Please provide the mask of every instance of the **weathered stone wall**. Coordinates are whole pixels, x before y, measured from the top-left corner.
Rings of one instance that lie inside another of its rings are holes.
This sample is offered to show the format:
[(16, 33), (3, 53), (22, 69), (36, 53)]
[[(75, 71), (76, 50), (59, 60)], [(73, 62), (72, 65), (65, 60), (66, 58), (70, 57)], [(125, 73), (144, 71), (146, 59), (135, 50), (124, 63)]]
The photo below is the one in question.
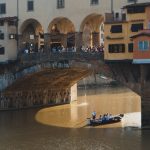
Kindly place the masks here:
[(0, 110), (15, 109), (20, 109), (33, 107), (46, 106), (51, 105), (62, 104), (69, 103), (70, 101), (70, 93), (68, 89), (59, 91), (60, 90), (55, 89), (49, 90), (38, 89), (40, 90), (26, 91), (17, 91), (13, 93), (1, 93), (0, 98)]
[[(44, 106), (61, 104), (68, 103), (73, 100), (76, 100), (77, 94), (77, 89), (73, 88), (75, 90), (72, 90), (71, 86), (77, 82), (78, 78), (82, 78), (82, 76), (87, 76), (85, 75), (89, 72), (88, 69), (89, 69), (87, 64), (85, 63), (80, 63), (80, 68), (76, 68), (75, 65), (79, 66), (79, 64), (78, 63), (70, 62), (70, 64), (65, 63), (62, 61), (58, 61), (60, 62), (50, 62), (38, 64), (21, 70), (17, 72), (12, 73), (12, 70), (5, 72), (4, 73), (0, 75), (0, 110), (13, 109), (19, 109), (33, 107)], [(71, 64), (71, 68), (67, 68), (70, 66)], [(81, 68), (83, 67), (84, 69)]]

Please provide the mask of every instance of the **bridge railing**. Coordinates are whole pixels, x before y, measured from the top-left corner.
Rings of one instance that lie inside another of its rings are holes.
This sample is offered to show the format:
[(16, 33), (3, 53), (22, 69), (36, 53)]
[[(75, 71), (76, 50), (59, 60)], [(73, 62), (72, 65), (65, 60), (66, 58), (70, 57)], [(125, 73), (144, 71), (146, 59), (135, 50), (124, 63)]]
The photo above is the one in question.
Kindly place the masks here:
[(22, 63), (39, 63), (53, 61), (57, 61), (57, 62), (59, 61), (66, 60), (70, 61), (71, 60), (83, 61), (94, 60), (102, 60), (104, 59), (103, 54), (104, 53), (96, 52), (93, 53), (89, 52), (56, 52), (54, 53), (35, 53), (23, 54), (18, 58), (20, 59)]

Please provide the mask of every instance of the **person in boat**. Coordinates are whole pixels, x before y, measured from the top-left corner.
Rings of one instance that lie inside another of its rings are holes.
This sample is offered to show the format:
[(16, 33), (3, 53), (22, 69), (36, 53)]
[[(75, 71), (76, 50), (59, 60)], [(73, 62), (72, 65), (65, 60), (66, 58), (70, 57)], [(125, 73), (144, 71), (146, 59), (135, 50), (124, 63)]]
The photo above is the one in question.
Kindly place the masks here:
[(102, 122), (105, 122), (106, 120), (106, 115), (105, 113), (102, 117)]
[(102, 122), (102, 115), (99, 116), (99, 121)]
[(96, 112), (94, 110), (92, 113), (92, 119), (95, 120), (96, 118)]
[(109, 120), (112, 120), (113, 118), (112, 114), (109, 114)]

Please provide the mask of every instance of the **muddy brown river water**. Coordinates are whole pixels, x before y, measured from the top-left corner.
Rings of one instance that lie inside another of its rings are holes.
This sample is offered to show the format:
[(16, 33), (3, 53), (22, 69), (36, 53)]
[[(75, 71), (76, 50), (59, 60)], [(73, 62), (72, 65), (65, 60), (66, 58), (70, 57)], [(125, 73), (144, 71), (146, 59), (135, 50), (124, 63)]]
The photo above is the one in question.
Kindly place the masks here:
[[(150, 130), (140, 130), (141, 122), (141, 104), (140, 97), (134, 93), (130, 90), (124, 87), (100, 87), (102, 88), (86, 89), (78, 89), (78, 100), (73, 102), (70, 104), (46, 108), (38, 109), (34, 109), (14, 111), (6, 111), (0, 112), (0, 150), (150, 150)], [(116, 114), (124, 113), (125, 115), (122, 122), (113, 124), (100, 126), (96, 127), (92, 127), (86, 126), (86, 118), (90, 117), (93, 110), (97, 111), (97, 117), (101, 114), (107, 113)]]

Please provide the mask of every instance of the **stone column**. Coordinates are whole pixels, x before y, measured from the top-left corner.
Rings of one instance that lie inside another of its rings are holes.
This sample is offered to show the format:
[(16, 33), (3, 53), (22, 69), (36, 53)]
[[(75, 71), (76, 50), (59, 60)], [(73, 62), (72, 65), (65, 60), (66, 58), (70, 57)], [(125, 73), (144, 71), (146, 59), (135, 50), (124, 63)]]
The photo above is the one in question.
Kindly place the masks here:
[(48, 52), (50, 48), (50, 42), (51, 38), (50, 40), (50, 34), (48, 33), (44, 33), (44, 48), (46, 52)]
[(70, 92), (71, 90), (70, 95), (71, 97), (70, 102), (77, 100), (77, 84), (74, 84), (71, 88)]
[(92, 35), (92, 45), (95, 46), (96, 46), (100, 45), (99, 32), (93, 32)]
[(23, 45), (24, 43), (22, 42), (24, 42), (22, 38), (22, 35), (21, 34), (17, 36), (18, 40), (18, 53), (23, 47), (24, 49)]
[(77, 51), (79, 51), (83, 43), (82, 42), (82, 32), (76, 32), (75, 35), (75, 46)]
[(141, 65), (141, 107), (142, 123), (142, 127), (150, 127), (150, 69), (149, 65)]
[(61, 34), (61, 42), (64, 47), (67, 48), (67, 34)]

